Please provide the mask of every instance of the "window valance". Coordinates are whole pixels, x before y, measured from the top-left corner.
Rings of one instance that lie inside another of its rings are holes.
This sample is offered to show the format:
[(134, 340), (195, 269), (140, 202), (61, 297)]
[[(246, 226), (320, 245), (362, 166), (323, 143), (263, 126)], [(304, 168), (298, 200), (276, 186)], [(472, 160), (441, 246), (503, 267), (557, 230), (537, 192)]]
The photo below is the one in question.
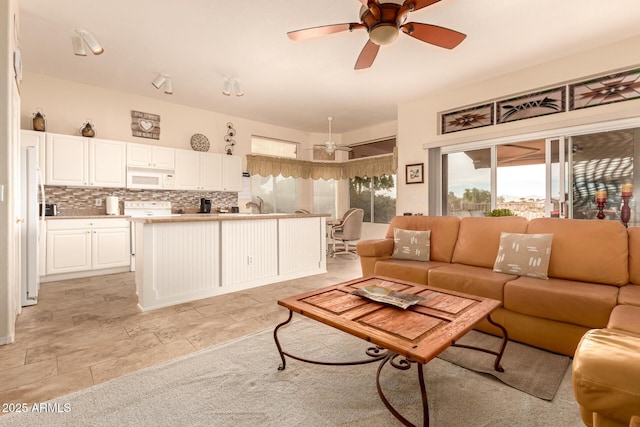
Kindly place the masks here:
[(397, 153), (395, 149), (393, 154), (372, 157), (341, 162), (320, 162), (251, 154), (247, 155), (247, 170), (250, 175), (271, 176), (281, 175), (284, 177), (320, 179), (345, 179), (357, 177), (369, 177), (396, 174), (397, 168)]

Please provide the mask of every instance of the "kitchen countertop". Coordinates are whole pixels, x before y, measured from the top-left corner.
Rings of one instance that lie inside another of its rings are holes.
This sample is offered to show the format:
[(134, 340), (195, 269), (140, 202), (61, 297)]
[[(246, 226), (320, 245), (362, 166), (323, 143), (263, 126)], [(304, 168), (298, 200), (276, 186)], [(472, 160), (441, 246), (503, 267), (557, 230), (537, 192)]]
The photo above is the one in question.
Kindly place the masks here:
[(113, 219), (122, 218), (127, 219), (131, 217), (128, 215), (109, 215), (103, 214), (105, 215), (66, 215), (48, 216), (44, 216), (45, 220), (54, 220), (75, 219)]
[(225, 213), (219, 214), (216, 213), (212, 214), (186, 214), (166, 216), (148, 217), (131, 217), (129, 221), (140, 223), (173, 223), (190, 222), (213, 221), (242, 220), (271, 219), (307, 218), (318, 217), (329, 217), (329, 214), (294, 214), (279, 213), (261, 214), (239, 213)]

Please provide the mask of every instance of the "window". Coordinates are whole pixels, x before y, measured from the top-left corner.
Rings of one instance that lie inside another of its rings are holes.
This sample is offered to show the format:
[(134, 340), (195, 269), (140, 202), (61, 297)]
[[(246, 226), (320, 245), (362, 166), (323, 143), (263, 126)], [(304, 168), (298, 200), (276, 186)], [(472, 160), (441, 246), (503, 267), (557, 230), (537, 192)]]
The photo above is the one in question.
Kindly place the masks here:
[(299, 180), (291, 177), (285, 178), (281, 175), (264, 177), (257, 175), (251, 176), (251, 195), (263, 198), (263, 213), (292, 213), (297, 209), (297, 205), (299, 186)]
[(319, 179), (313, 181), (313, 212), (318, 213), (330, 213), (330, 218), (334, 219), (337, 218), (336, 206), (337, 204), (337, 189), (336, 180), (332, 179), (327, 180)]
[(264, 137), (252, 136), (251, 141), (251, 152), (255, 154), (269, 155), (281, 157), (297, 158), (298, 143), (280, 140)]
[[(370, 177), (357, 177), (349, 179), (349, 195), (351, 208), (360, 208), (364, 210), (364, 222), (382, 223), (385, 224), (389, 223), (396, 213), (396, 184), (395, 186), (396, 174)], [(376, 156), (381, 155), (392, 154), (396, 145), (396, 137), (359, 144), (351, 145), (352, 150), (349, 153), (349, 160)]]
[(360, 208), (364, 210), (364, 222), (383, 223), (389, 223), (396, 213), (396, 198), (395, 175), (385, 175), (381, 177), (365, 178), (357, 177), (349, 180), (350, 208)]
[[(251, 194), (255, 197), (259, 197), (263, 199), (263, 213), (292, 213), (297, 209), (297, 205), (299, 188), (299, 180), (291, 177), (286, 178), (281, 175), (264, 177), (254, 174), (251, 178)], [(297, 156), (298, 143), (257, 136), (252, 136), (251, 141), (251, 151), (256, 154), (269, 155), (281, 157), (296, 158)]]

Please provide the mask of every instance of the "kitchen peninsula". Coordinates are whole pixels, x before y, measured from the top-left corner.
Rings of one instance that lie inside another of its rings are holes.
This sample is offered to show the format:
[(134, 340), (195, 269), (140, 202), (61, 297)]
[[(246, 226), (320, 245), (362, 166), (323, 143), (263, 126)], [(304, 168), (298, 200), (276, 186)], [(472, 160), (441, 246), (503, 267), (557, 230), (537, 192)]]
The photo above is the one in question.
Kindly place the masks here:
[(326, 214), (237, 214), (197, 214), (131, 218), (135, 225), (136, 265), (136, 285), (139, 307), (145, 311), (291, 279), (326, 273)]

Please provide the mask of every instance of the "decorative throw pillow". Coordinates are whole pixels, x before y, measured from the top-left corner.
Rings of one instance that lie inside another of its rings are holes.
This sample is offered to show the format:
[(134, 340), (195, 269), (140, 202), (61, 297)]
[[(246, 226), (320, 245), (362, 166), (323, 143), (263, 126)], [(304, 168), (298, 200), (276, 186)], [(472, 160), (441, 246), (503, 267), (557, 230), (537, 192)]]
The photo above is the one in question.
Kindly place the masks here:
[(503, 232), (501, 235), (500, 244), (497, 257), (494, 266), (494, 271), (504, 273), (543, 279), (548, 279), (548, 272), (553, 234), (525, 234), (509, 233)]
[(406, 230), (398, 228), (394, 228), (394, 250), (390, 258), (421, 261), (429, 261), (430, 257), (430, 230), (424, 231)]

